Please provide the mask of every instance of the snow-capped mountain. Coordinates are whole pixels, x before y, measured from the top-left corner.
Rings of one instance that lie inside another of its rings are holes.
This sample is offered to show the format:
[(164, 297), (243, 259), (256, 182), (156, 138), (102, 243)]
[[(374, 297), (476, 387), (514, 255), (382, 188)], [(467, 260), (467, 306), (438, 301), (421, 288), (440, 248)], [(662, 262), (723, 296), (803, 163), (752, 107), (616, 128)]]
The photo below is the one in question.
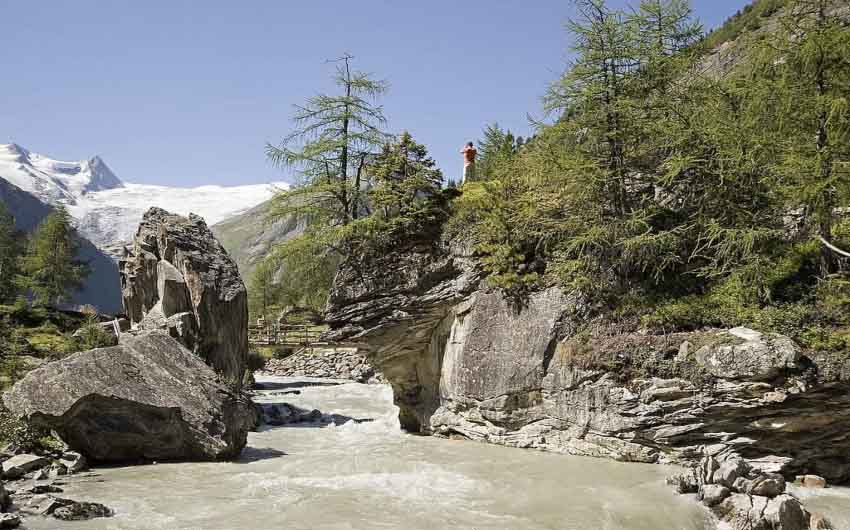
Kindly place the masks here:
[(145, 211), (154, 205), (182, 215), (193, 213), (202, 216), (211, 225), (247, 210), (271, 198), (276, 190), (288, 187), (285, 183), (264, 184), (228, 187), (220, 186), (205, 186), (194, 188), (183, 188), (125, 183), (120, 180), (99, 157), (77, 162), (58, 161), (29, 151), (16, 144), (0, 144), (0, 177), (50, 204), (66, 206), (69, 212), (77, 221), (79, 231), (97, 246), (107, 249), (131, 240)]

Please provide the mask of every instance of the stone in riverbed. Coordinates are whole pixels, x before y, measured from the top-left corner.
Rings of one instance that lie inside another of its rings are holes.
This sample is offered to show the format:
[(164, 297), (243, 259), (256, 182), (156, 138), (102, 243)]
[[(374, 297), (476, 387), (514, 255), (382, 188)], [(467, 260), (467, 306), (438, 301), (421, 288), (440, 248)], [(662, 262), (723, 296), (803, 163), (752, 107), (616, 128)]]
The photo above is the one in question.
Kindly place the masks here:
[(700, 487), (699, 496), (700, 500), (707, 506), (711, 507), (717, 505), (730, 495), (730, 490), (724, 486), (715, 484), (707, 484)]
[[(246, 444), (248, 432), (257, 417), (253, 405), (245, 395), (223, 384), (213, 370), (174, 339), (163, 332), (150, 332), (137, 336), (124, 335), (119, 346), (78, 353), (30, 372), (3, 397), (10, 411), (32, 423), (54, 430), (73, 449), (90, 460), (112, 462), (144, 459), (159, 460), (216, 460), (236, 457)], [(68, 458), (70, 466), (78, 466), (82, 461), (77, 458)], [(4, 468), (15, 461), (16, 457), (4, 463)]]
[(747, 492), (753, 495), (757, 495), (769, 497), (775, 497), (783, 493), (786, 485), (784, 478), (780, 475), (765, 475), (754, 479), (750, 484)]
[[(66, 451), (62, 456), (58, 464), (64, 467), (67, 473), (71, 474), (80, 472), (86, 470), (88, 466), (85, 457), (80, 453), (72, 451)], [(56, 474), (64, 474), (58, 472)]]
[(54, 518), (66, 521), (74, 521), (87, 520), (96, 518), (109, 517), (113, 516), (113, 511), (106, 506), (98, 503), (84, 502), (74, 502), (65, 506), (56, 509), (52, 514)]
[(822, 477), (815, 475), (801, 475), (796, 477), (796, 480), (801, 486), (811, 488), (825, 488), (827, 484), (826, 480)]
[(48, 459), (40, 456), (27, 454), (16, 455), (2, 463), (3, 477), (7, 479), (17, 479), (30, 472), (46, 466), (50, 463)]
[(2, 513), (0, 516), (0, 529), (6, 529), (17, 528), (21, 522), (20, 517), (14, 514), (10, 513)]

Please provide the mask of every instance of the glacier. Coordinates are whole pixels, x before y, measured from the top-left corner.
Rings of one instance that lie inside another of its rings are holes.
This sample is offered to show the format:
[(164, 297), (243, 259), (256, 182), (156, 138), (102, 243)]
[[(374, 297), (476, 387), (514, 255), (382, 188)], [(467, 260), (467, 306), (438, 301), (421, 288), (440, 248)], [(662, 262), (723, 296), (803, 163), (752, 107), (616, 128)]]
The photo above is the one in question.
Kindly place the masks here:
[(205, 186), (190, 188), (128, 183), (118, 178), (100, 157), (79, 161), (62, 161), (32, 152), (14, 143), (0, 145), (0, 177), (49, 204), (65, 206), (77, 224), (79, 232), (97, 246), (115, 257), (120, 257), (120, 248), (132, 239), (144, 212), (153, 205), (181, 215), (192, 213), (203, 217), (210, 226), (232, 217), (270, 199), (276, 192), (287, 188), (288, 184), (284, 182), (235, 186)]

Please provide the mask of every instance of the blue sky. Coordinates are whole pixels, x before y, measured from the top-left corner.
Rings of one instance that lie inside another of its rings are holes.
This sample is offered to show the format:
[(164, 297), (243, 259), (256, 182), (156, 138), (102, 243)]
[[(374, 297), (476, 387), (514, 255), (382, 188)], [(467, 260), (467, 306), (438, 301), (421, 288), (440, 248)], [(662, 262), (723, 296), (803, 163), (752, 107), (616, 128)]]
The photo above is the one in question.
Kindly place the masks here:
[[(494, 121), (525, 136), (530, 130), (527, 113), (538, 115), (545, 85), (561, 72), (568, 57), (569, 38), (562, 25), (574, 13), (570, 0), (530, 0), (525, 2), (501, 0), (432, 0), (427, 2), (314, 0), (310, 2), (260, 0), (195, 2), (184, 0), (107, 1), (89, 0), (0, 0), (0, 143), (14, 141), (34, 151), (61, 159), (79, 159), (98, 154), (126, 181), (185, 186), (252, 183), (289, 179), (287, 174), (268, 165), (262, 147), (288, 133), (292, 105), (329, 86), (331, 67), (324, 61), (348, 52), (356, 56), (355, 66), (387, 80), (392, 87), (383, 102), (391, 131), (408, 130), (428, 147), (448, 177), (456, 177), (461, 165), (458, 150), (465, 141), (477, 138), (485, 124)], [(706, 28), (715, 26), (748, 2), (744, 0), (694, 0), (695, 10)]]

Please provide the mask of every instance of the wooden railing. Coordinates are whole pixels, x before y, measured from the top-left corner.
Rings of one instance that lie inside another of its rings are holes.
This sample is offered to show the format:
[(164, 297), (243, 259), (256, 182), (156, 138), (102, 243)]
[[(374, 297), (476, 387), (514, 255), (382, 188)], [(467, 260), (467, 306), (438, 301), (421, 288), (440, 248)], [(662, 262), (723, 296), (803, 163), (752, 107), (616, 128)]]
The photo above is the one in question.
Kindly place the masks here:
[(321, 329), (309, 324), (297, 324), (295, 325), (283, 325), (249, 326), (249, 342), (253, 345), (269, 346), (274, 345), (297, 347), (308, 347), (318, 344), (323, 329)]

